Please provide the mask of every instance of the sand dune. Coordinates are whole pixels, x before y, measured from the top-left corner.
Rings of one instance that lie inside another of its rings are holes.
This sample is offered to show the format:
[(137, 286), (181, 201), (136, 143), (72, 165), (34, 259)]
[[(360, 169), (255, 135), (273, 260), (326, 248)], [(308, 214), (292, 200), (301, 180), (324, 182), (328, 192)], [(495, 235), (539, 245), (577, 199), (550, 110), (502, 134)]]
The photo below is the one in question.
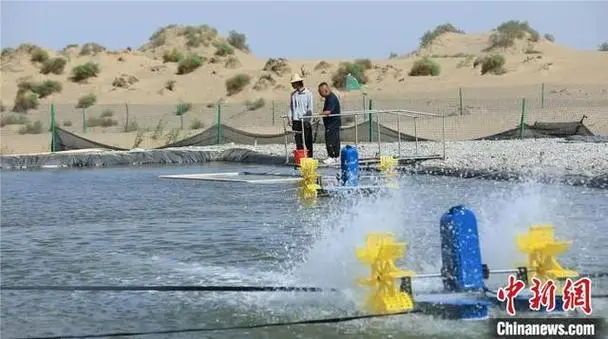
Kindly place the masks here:
[[(43, 132), (49, 128), (50, 104), (55, 104), (58, 124), (77, 133), (83, 133), (83, 111), (75, 106), (83, 95), (95, 94), (95, 104), (85, 110), (84, 119), (95, 118), (105, 111), (106, 118), (117, 122), (115, 126), (87, 128), (86, 138), (130, 148), (139, 129), (144, 137), (141, 147), (156, 146), (163, 143), (167, 132), (181, 127), (181, 120), (175, 113), (178, 103), (192, 103), (192, 107), (184, 117), (184, 131), (177, 133), (183, 137), (215, 122), (217, 111), (216, 102), (222, 101), (222, 122), (238, 128), (261, 131), (282, 131), (280, 116), (284, 114), (290, 89), (289, 78), (293, 73), (301, 73), (305, 78), (305, 84), (314, 89), (320, 81), (332, 82), (332, 77), (344, 60), (280, 60), (273, 63), (233, 47), (210, 27), (190, 27), (174, 26), (160, 31), (138, 49), (81, 53), (82, 47), (72, 47), (59, 51), (45, 50), (50, 58), (59, 57), (68, 61), (60, 74), (41, 74), (42, 63), (31, 61), (35, 50), (25, 45), (13, 51), (3, 51), (1, 69), (3, 121), (16, 113), (10, 112), (18, 92), (18, 82), (26, 80), (36, 82), (54, 80), (61, 83), (61, 91), (39, 99), (38, 108), (28, 110), (25, 115), (30, 122), (40, 120)], [(528, 34), (514, 40), (512, 47), (487, 50), (491, 33), (447, 33), (440, 34), (429, 44), (408, 55), (384, 60), (371, 60), (371, 68), (364, 71), (368, 81), (363, 90), (373, 101), (374, 108), (406, 108), (449, 115), (448, 128), (450, 137), (456, 139), (476, 138), (490, 132), (506, 129), (519, 122), (521, 98), (528, 98), (530, 120), (579, 120), (583, 114), (588, 115), (590, 129), (596, 133), (608, 133), (608, 53), (578, 51), (542, 38), (533, 40)], [(18, 134), (23, 125), (7, 125), (1, 128), (2, 153), (36, 152), (48, 149), (48, 134)], [(178, 62), (163, 62), (163, 55), (174, 50), (184, 55), (195, 54), (204, 58), (203, 65), (186, 74), (178, 74)], [(480, 66), (472, 67), (478, 57), (496, 53), (503, 55), (505, 60), (503, 75), (481, 74)], [(436, 76), (408, 76), (413, 65), (423, 57), (428, 57), (440, 66), (440, 73)], [(99, 64), (98, 75), (79, 83), (69, 80), (72, 68), (88, 62)], [(361, 92), (338, 91), (346, 110), (359, 110), (363, 107)], [(228, 96), (226, 81), (239, 74), (250, 76), (250, 81), (237, 93)], [(427, 132), (428, 136), (436, 132), (439, 128), (428, 121)], [(463, 117), (459, 104), (458, 87), (463, 91)], [(151, 138), (161, 124), (163, 137)], [(544, 102), (540, 103), (541, 83), (544, 83)], [(129, 132), (124, 132), (128, 120), (133, 125)], [(323, 104), (317, 96), (317, 105)], [(387, 119), (386, 124), (396, 123)]]

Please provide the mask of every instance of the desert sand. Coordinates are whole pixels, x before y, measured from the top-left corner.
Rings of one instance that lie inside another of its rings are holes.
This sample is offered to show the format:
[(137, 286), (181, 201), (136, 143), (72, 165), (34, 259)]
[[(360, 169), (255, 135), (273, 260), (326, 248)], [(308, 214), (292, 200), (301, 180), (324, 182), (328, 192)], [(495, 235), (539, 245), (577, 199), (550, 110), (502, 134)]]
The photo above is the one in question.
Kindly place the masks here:
[[(331, 83), (342, 62), (355, 62), (351, 60), (305, 60), (263, 59), (255, 56), (255, 51), (230, 47), (226, 39), (207, 26), (193, 27), (171, 26), (158, 31), (141, 47), (110, 51), (101, 48), (83, 53), (83, 46), (71, 46), (59, 52), (24, 44), (2, 53), (1, 71), (2, 121), (24, 116), (32, 124), (38, 120), (43, 128), (25, 133), (24, 124), (7, 124), (0, 129), (2, 154), (41, 152), (49, 150), (50, 106), (54, 104), (57, 125), (92, 140), (121, 147), (155, 147), (198, 132), (216, 123), (219, 102), (222, 123), (250, 132), (263, 133), (279, 133), (283, 131), (281, 116), (285, 114), (290, 91), (289, 77), (298, 72), (305, 78), (305, 85), (315, 91), (318, 83), (325, 81)], [(520, 122), (522, 98), (526, 98), (526, 123), (538, 121), (577, 121), (586, 116), (585, 124), (594, 134), (608, 134), (608, 53), (596, 51), (577, 51), (545, 37), (533, 38), (527, 33), (515, 39), (511, 47), (487, 49), (490, 36), (497, 32), (479, 33), (446, 32), (437, 36), (431, 43), (410, 53), (381, 60), (371, 60), (365, 73), (368, 80), (361, 91), (337, 90), (344, 110), (360, 110), (371, 101), (374, 109), (407, 109), (445, 115), (447, 140), (470, 140), (515, 127)], [(38, 99), (38, 106), (23, 113), (11, 112), (18, 93), (18, 83), (25, 81), (39, 82), (53, 80), (61, 83), (61, 90)], [(185, 54), (193, 53), (205, 58), (201, 66), (186, 74), (178, 74), (178, 62), (164, 62), (163, 55), (174, 50)], [(33, 61), (36, 48), (44, 49), (50, 58), (60, 57), (68, 61), (61, 73), (42, 74), (43, 62)], [(504, 70), (498, 74), (481, 74), (477, 58), (498, 53), (505, 58)], [(440, 73), (435, 76), (409, 76), (413, 64), (426, 56), (439, 65)], [(441, 137), (441, 119), (426, 119), (418, 124), (418, 135), (436, 140)], [(98, 74), (78, 82), (70, 80), (73, 68), (88, 62), (99, 64)], [(241, 73), (251, 78), (238, 92), (229, 95), (225, 81)], [(83, 127), (83, 120), (98, 119), (102, 113), (111, 121), (108, 127)], [(77, 108), (79, 98), (93, 93), (96, 99), (93, 105), (85, 109)], [(190, 104), (191, 108), (183, 116), (183, 128), (176, 112), (178, 104)], [(412, 123), (401, 121), (403, 131), (411, 133)], [(383, 125), (395, 126), (395, 119), (387, 117), (382, 120)], [(318, 107), (323, 104), (318, 94), (315, 98)], [(462, 110), (460, 106), (459, 93), (462, 93)]]

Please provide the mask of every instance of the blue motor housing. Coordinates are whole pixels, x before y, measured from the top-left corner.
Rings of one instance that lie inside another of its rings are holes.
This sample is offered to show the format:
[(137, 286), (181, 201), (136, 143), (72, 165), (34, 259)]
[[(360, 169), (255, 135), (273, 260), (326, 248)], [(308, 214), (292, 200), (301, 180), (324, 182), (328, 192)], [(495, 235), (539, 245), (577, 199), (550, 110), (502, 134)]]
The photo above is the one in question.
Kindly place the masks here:
[(443, 284), (446, 291), (461, 292), (479, 290), (483, 290), (484, 286), (479, 236), (477, 226), (477, 222), (474, 212), (462, 205), (452, 207), (452, 208), (441, 217), (440, 225), (441, 247)]
[(341, 151), (341, 182), (343, 186), (359, 186), (359, 157), (358, 150), (354, 146), (346, 145)]

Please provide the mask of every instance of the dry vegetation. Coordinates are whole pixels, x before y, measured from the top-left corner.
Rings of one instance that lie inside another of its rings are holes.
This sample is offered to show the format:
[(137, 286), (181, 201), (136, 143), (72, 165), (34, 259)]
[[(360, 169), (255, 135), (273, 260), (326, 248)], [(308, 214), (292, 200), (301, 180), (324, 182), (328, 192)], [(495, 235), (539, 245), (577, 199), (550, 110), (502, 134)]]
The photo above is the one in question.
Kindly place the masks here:
[[(540, 34), (525, 21), (510, 20), (502, 23), (488, 34), (468, 34), (448, 22), (422, 34), (418, 50), (408, 54), (391, 53), (388, 60), (288, 60), (280, 56), (261, 60), (252, 55), (245, 34), (232, 30), (223, 38), (215, 28), (206, 25), (194, 26), (171, 25), (158, 29), (140, 48), (111, 51), (93, 41), (82, 45), (71, 44), (59, 51), (52, 51), (26, 42), (14, 48), (4, 48), (1, 53), (3, 78), (1, 127), (22, 126), (19, 133), (32, 134), (42, 130), (39, 119), (46, 121), (49, 112), (38, 112), (51, 103), (68, 103), (73, 108), (84, 109), (94, 115), (87, 118), (88, 127), (114, 127), (121, 123), (120, 132), (137, 132), (135, 144), (139, 145), (148, 137), (157, 140), (178, 138), (181, 134), (166, 126), (167, 115), (180, 120), (180, 129), (199, 130), (214, 120), (213, 116), (200, 115), (201, 110), (192, 108), (194, 103), (225, 101), (249, 123), (268, 110), (270, 101), (286, 97), (291, 90), (288, 77), (298, 72), (304, 77), (306, 86), (312, 89), (321, 81), (327, 81), (340, 91), (344, 89), (347, 75), (354, 76), (370, 93), (399, 95), (415, 86), (419, 92), (439, 90), (456, 86), (478, 86), (528, 83), (572, 78), (586, 68), (576, 66), (584, 63), (597, 70), (580, 76), (582, 82), (604, 71), (596, 59), (572, 53), (560, 53), (566, 49), (557, 44), (552, 34)], [(103, 110), (103, 104), (124, 102), (143, 103), (176, 108), (158, 108), (152, 121), (136, 114), (123, 122), (121, 114)], [(61, 117), (62, 127), (81, 126), (78, 116)], [(600, 52), (608, 52), (608, 42), (597, 47)], [(145, 125), (158, 121), (156, 128)], [(270, 123), (268, 118), (259, 124)]]

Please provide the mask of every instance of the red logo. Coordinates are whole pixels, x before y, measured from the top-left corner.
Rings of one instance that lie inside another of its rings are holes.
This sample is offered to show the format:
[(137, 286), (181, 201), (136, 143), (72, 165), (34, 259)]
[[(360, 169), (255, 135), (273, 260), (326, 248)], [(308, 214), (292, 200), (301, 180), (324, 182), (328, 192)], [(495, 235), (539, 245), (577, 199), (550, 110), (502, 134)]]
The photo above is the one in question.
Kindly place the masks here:
[(497, 299), (502, 302), (506, 302), (506, 310), (509, 315), (513, 316), (515, 315), (514, 298), (522, 291), (526, 284), (523, 281), (519, 280), (513, 275), (509, 275), (508, 282), (507, 286), (499, 289), (497, 293)]
[(591, 296), (591, 280), (588, 278), (581, 278), (574, 282), (569, 278), (567, 278), (563, 290), (563, 307), (564, 311), (574, 310), (579, 307), (586, 315), (590, 315), (592, 313)]
[[(573, 282), (570, 278), (566, 278), (562, 293), (563, 311), (571, 311), (579, 308), (587, 315), (591, 315), (592, 311), (591, 298), (591, 280), (588, 278), (581, 278)], [(533, 311), (539, 311), (543, 305), (548, 313), (554, 311), (556, 303), (555, 300), (557, 287), (555, 282), (550, 279), (543, 283), (540, 279), (535, 277), (531, 279), (532, 285), (530, 288), (532, 295), (529, 299), (529, 308)], [(502, 302), (506, 302), (506, 311), (511, 317), (516, 314), (515, 309), (514, 300), (525, 287), (525, 283), (517, 278), (513, 275), (509, 275), (507, 286), (500, 288), (497, 292), (497, 299)]]
[(556, 287), (555, 283), (551, 280), (549, 280), (543, 284), (542, 284), (540, 279), (533, 277), (532, 280), (532, 285), (530, 289), (533, 295), (529, 300), (529, 308), (534, 311), (539, 311), (541, 306), (545, 306), (547, 312), (553, 311), (555, 307), (555, 293)]

